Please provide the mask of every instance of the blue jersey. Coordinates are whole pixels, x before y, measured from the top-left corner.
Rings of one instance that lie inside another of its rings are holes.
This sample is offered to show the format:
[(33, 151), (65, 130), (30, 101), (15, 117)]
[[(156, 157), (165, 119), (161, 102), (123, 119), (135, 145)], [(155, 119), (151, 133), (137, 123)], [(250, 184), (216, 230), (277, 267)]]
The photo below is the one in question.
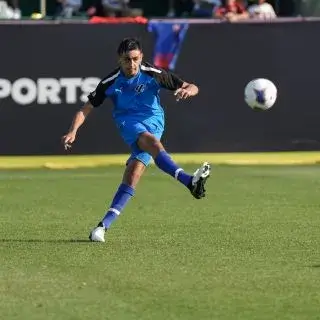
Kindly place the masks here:
[(156, 68), (147, 63), (142, 63), (138, 74), (128, 79), (119, 68), (115, 70), (106, 77), (102, 79), (95, 90), (89, 94), (88, 98), (91, 104), (95, 107), (100, 106), (107, 97), (113, 102), (113, 118), (118, 122), (128, 118), (141, 121), (156, 116), (163, 117), (163, 110), (160, 102), (159, 91), (163, 88), (174, 91), (182, 87), (183, 81), (179, 77), (172, 73), (161, 69)]

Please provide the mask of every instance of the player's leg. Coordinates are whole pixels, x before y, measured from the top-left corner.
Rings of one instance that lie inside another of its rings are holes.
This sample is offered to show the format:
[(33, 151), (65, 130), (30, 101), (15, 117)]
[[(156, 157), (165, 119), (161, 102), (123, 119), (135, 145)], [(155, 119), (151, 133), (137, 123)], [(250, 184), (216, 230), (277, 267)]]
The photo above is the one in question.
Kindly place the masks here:
[(123, 210), (135, 192), (135, 188), (146, 168), (151, 160), (151, 156), (137, 147), (136, 141), (141, 133), (146, 131), (147, 129), (144, 124), (134, 121), (129, 118), (118, 120), (118, 126), (122, 137), (127, 144), (131, 146), (132, 153), (127, 162), (125, 173), (124, 171), (122, 182), (119, 187), (109, 208), (104, 217), (95, 229), (90, 233), (90, 239), (94, 241), (100, 241), (104, 242), (104, 236), (105, 232), (117, 218)]
[(134, 195), (136, 186), (138, 183), (145, 170), (146, 166), (143, 162), (133, 158), (130, 158), (128, 162), (125, 170), (123, 176), (122, 182), (119, 187), (114, 197), (112, 202), (103, 219), (99, 223), (95, 229), (90, 233), (89, 238), (92, 241), (105, 242), (104, 235), (105, 237), (105, 231), (110, 228), (111, 224), (116, 220), (130, 200)]
[(122, 211), (125, 207), (130, 199), (134, 196), (135, 189), (140, 179), (144, 172), (146, 167), (143, 163), (136, 159), (132, 159), (128, 164), (124, 172), (122, 182), (119, 187), (109, 208), (101, 222), (102, 226), (108, 229), (116, 218), (120, 215)]
[(204, 186), (210, 174), (210, 165), (206, 162), (192, 175), (185, 173), (183, 169), (174, 162), (166, 151), (164, 147), (160, 141), (155, 135), (149, 132), (142, 132), (139, 136), (137, 143), (140, 149), (144, 151), (149, 153), (153, 158), (156, 164), (160, 169), (173, 177), (179, 181), (187, 187), (195, 198), (199, 199), (205, 197), (205, 190)]

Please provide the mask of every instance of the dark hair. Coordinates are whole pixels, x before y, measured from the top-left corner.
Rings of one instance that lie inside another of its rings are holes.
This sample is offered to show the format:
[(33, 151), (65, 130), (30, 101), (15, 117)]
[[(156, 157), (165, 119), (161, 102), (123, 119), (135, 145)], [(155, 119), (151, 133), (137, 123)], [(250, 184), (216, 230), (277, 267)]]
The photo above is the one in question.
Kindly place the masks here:
[(142, 47), (140, 42), (138, 39), (134, 38), (124, 38), (119, 45), (117, 52), (119, 56), (130, 51), (134, 50), (138, 50), (142, 51)]

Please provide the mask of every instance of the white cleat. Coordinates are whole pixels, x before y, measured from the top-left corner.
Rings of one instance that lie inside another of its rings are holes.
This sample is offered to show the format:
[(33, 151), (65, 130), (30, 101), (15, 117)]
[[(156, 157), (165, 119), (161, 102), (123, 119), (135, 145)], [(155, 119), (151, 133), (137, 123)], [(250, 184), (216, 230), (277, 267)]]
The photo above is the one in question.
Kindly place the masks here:
[(211, 169), (211, 165), (207, 162), (205, 162), (201, 167), (196, 170), (193, 176), (192, 181), (189, 187), (190, 190), (192, 194), (196, 199), (200, 199), (204, 197), (205, 197), (205, 193), (206, 191), (204, 187), (206, 182), (210, 175)]
[(103, 227), (95, 227), (91, 232), (89, 236), (89, 239), (94, 242), (105, 242), (105, 228)]

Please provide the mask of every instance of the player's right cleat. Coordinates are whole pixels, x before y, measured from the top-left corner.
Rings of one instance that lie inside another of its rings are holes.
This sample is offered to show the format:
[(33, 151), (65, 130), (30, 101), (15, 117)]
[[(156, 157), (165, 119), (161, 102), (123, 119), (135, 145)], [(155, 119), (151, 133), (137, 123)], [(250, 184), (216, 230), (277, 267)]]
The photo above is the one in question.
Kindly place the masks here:
[(191, 182), (189, 186), (188, 187), (191, 193), (196, 199), (200, 199), (204, 197), (205, 197), (205, 192), (206, 192), (205, 188), (205, 184), (210, 175), (211, 167), (209, 163), (205, 162), (200, 168), (196, 170), (194, 174)]
[(92, 230), (89, 236), (89, 240), (90, 240), (94, 242), (105, 242), (105, 234), (106, 230), (100, 222), (97, 227)]

